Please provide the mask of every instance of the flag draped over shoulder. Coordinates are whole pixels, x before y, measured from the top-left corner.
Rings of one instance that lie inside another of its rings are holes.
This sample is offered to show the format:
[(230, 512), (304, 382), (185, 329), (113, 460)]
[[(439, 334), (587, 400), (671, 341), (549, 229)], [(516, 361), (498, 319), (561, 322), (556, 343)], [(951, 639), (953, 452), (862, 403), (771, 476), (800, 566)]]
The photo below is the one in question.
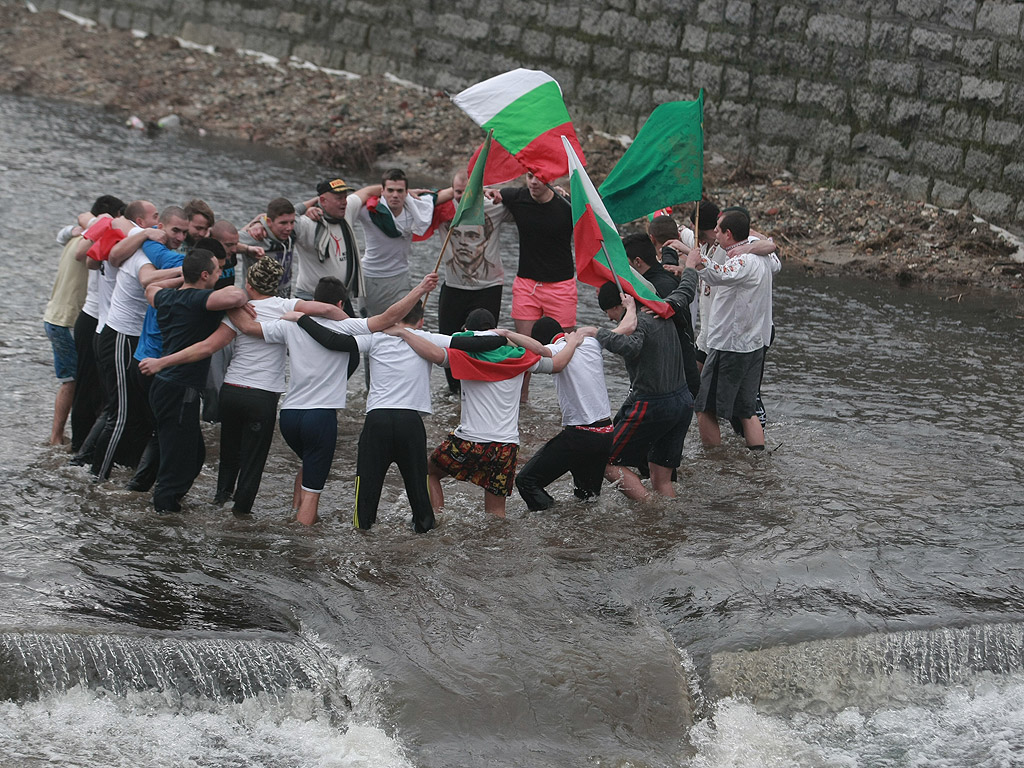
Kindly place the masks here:
[[(483, 128), (493, 130), (494, 141), (525, 168), (547, 183), (568, 173), (560, 138), (566, 136), (580, 159), (583, 155), (558, 84), (550, 75), (537, 70), (516, 69), (471, 86), (453, 97), (453, 102)], [(501, 158), (499, 148), (494, 147), (492, 166)], [(486, 185), (509, 179), (495, 179), (493, 175), (484, 179)], [(502, 163), (502, 167), (509, 168), (508, 163)]]
[(600, 191), (612, 219), (620, 224), (634, 220), (663, 207), (689, 201), (700, 201), (703, 189), (703, 89), (696, 100), (671, 102), (660, 105), (654, 110), (637, 135), (635, 139), (600, 187)]
[[(540, 359), (540, 355), (517, 346), (506, 345), (497, 349), (476, 353), (470, 353), (452, 348), (448, 349), (449, 366), (453, 376), (461, 380), (492, 381), (504, 381), (524, 373)], [(473, 335), (472, 331), (453, 334), (453, 336)]]
[(598, 287), (617, 278), (623, 289), (661, 317), (670, 317), (674, 310), (658, 296), (652, 285), (631, 267), (616, 228), (601, 198), (576, 156), (570, 143), (564, 141), (570, 172), (570, 185), (577, 277), (580, 281)]

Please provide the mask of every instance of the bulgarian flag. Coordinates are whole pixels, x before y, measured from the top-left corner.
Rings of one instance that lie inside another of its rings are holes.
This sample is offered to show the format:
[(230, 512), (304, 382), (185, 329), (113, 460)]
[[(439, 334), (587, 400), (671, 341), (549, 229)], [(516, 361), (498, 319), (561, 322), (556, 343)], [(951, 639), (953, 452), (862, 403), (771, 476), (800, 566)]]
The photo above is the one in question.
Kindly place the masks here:
[[(496, 349), (484, 352), (470, 353), (453, 348), (448, 349), (449, 366), (453, 377), (462, 380), (489, 381), (504, 381), (524, 373), (540, 360), (540, 356), (533, 352), (517, 346), (506, 345)], [(475, 335), (472, 331), (455, 333), (453, 336), (468, 336)]]
[(488, 134), (484, 142), (478, 150), (466, 187), (461, 197), (450, 226), (453, 229), (463, 224), (483, 226), (485, 222), (484, 205), (484, 182), (485, 170), (492, 145), (493, 129)]
[(585, 171), (568, 140), (563, 139), (570, 172), (570, 183), (577, 279), (592, 286), (599, 287), (609, 281), (618, 282), (622, 289), (661, 317), (669, 317), (675, 312), (656, 292), (649, 282), (631, 267), (615, 225), (608, 213), (602, 200)]
[(703, 189), (703, 106), (704, 94), (702, 89), (696, 101), (679, 101), (662, 104), (654, 110), (633, 141), (601, 186), (600, 191), (612, 219), (621, 224), (643, 217), (660, 208), (680, 203), (701, 200)]
[(453, 102), (481, 127), (493, 131), (495, 146), (489, 163), (490, 173), (485, 172), (484, 184), (493, 184), (513, 178), (507, 175), (515, 169), (514, 162), (548, 183), (568, 173), (559, 138), (566, 136), (580, 159), (583, 155), (558, 84), (550, 75), (537, 70), (518, 69), (494, 77), (472, 86), (453, 97)]

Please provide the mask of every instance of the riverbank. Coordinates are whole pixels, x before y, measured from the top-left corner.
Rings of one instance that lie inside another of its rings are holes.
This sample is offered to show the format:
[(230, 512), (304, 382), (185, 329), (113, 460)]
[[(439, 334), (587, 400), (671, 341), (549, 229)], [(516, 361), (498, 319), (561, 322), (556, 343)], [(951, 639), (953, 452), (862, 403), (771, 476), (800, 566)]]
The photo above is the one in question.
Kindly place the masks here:
[[(467, 158), (482, 138), (480, 130), (442, 93), (388, 78), (323, 71), (301, 62), (278, 61), (252, 53), (196, 47), (175, 39), (145, 36), (71, 19), (56, 13), (33, 13), (21, 7), (0, 6), (0, 91), (88, 103), (104, 108), (126, 125), (133, 116), (148, 130), (156, 131), (162, 118), (175, 114), (180, 129), (202, 135), (233, 137), (301, 152), (346, 174), (384, 165), (400, 165), (420, 179), (443, 179)], [(756, 163), (735, 164), (712, 154), (706, 163), (705, 194), (723, 205), (741, 204), (750, 209), (756, 227), (779, 241), (787, 263), (817, 274), (861, 274), (889, 281), (934, 283), (952, 298), (974, 289), (1024, 292), (1024, 249), (966, 211), (948, 212), (879, 191), (824, 188), (757, 168)], [(593, 180), (599, 184), (624, 151), (622, 143), (583, 124), (576, 125)]]

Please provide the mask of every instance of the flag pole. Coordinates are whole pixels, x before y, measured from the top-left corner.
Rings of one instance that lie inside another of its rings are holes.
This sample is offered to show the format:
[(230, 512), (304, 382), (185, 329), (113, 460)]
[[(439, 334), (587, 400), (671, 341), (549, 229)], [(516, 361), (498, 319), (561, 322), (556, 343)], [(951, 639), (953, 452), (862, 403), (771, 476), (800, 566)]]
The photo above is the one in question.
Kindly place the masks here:
[[(434, 273), (438, 272), (445, 251), (451, 237), (453, 227), (449, 226), (447, 234), (433, 271)], [(427, 292), (421, 301), (424, 308), (425, 308), (431, 292)]]
[(447, 234), (433, 271), (435, 273), (439, 270), (444, 253), (449, 242), (452, 234), (453, 227), (449, 225)]
[(700, 249), (699, 234), (699, 211), (700, 199), (695, 203), (694, 222), (694, 247)]
[(606, 250), (603, 242), (601, 242), (601, 251), (604, 255), (607, 265), (613, 276), (620, 294), (624, 294), (625, 292), (619, 277), (613, 266), (609, 255)]

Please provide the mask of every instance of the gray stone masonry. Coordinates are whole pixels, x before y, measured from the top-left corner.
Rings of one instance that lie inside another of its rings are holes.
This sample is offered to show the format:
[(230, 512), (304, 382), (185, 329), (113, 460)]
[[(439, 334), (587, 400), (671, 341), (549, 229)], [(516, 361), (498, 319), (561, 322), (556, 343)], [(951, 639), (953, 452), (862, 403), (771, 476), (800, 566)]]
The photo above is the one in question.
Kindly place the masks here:
[(666, 99), (695, 98), (702, 87), (706, 92), (705, 147), (738, 162), (751, 158), (760, 165), (789, 170), (824, 184), (888, 187), (906, 196), (948, 206), (967, 204), (1003, 225), (1024, 225), (1024, 3), (1009, 0), (501, 0), (184, 0), (34, 0), (42, 10), (63, 9), (105, 24), (185, 37), (198, 42), (247, 47), (365, 73), (395, 72), (428, 86), (456, 90), (516, 66), (545, 70), (560, 79), (569, 112), (578, 124), (616, 133), (635, 133), (652, 110)]

